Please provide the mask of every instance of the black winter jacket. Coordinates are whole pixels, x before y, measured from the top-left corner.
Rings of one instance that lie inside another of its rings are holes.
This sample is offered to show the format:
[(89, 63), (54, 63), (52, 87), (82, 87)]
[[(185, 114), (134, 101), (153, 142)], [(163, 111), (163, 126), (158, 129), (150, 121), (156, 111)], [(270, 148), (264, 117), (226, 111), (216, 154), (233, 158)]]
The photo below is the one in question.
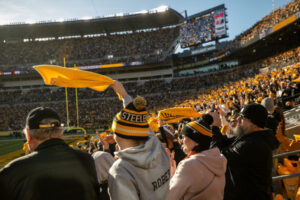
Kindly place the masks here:
[(227, 159), (226, 184), (224, 194), (224, 200), (266, 200), (272, 200), (272, 176), (271, 178), (272, 170), (272, 151), (278, 147), (279, 143), (270, 129), (267, 129), (260, 131), (250, 133), (242, 137), (237, 137), (232, 143), (228, 143), (221, 134), (218, 127), (212, 127), (213, 136), (212, 141), (213, 146), (217, 146)]
[(99, 186), (97, 178), (94, 161), (90, 155), (86, 153), (71, 149), (62, 139), (51, 139), (44, 142), (37, 147), (35, 151), (30, 154), (17, 159), (13, 161), (0, 170), (0, 198), (4, 200), (61, 200), (71, 199), (74, 200), (92, 200), (101, 199), (99, 195)]

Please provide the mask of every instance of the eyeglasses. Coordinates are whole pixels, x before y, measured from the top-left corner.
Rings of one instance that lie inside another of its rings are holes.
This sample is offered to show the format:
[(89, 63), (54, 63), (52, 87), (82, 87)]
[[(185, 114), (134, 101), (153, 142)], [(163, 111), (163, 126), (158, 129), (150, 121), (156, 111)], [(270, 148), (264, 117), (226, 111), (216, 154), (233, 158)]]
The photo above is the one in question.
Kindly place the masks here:
[(239, 115), (241, 119), (247, 118), (242, 114)]
[(237, 118), (235, 119), (238, 120), (239, 120), (239, 121), (244, 119), (248, 119), (242, 114), (239, 114)]

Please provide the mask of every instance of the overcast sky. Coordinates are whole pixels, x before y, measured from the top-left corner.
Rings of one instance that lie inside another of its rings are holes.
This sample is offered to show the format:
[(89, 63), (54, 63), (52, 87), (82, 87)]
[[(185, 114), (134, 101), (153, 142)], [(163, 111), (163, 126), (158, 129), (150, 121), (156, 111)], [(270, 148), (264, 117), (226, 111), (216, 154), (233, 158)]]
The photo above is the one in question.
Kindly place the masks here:
[(0, 24), (5, 24), (15, 22), (28, 22), (65, 19), (103, 16), (118, 13), (127, 13), (153, 9), (162, 5), (166, 5), (176, 10), (184, 15), (184, 11), (185, 9), (189, 16), (210, 8), (224, 3), (227, 8), (228, 15), (229, 39), (233, 39), (237, 35), (249, 28), (264, 16), (270, 13), (273, 7), (277, 7), (285, 5), (288, 1), (286, 0), (0, 0)]

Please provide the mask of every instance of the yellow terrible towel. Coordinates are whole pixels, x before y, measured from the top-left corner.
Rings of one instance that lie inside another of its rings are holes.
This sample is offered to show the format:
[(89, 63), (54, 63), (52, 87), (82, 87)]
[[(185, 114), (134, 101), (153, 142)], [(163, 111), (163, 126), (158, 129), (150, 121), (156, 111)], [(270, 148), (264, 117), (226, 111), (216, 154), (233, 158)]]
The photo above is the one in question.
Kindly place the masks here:
[(197, 112), (197, 111), (192, 108), (180, 107), (173, 107), (175, 108), (166, 109), (159, 111), (158, 118), (166, 122), (167, 123), (173, 123), (178, 122), (185, 118), (191, 118), (189, 117), (198, 118), (202, 116), (202, 114)]
[(69, 68), (65, 68), (60, 66), (52, 65), (40, 65), (32, 67), (35, 69), (39, 72), (43, 79), (46, 85), (54, 85), (62, 87), (83, 88), (87, 87), (98, 91), (103, 91), (112, 84), (115, 82), (110, 78), (106, 76), (98, 74), (91, 72), (84, 71), (76, 69)]

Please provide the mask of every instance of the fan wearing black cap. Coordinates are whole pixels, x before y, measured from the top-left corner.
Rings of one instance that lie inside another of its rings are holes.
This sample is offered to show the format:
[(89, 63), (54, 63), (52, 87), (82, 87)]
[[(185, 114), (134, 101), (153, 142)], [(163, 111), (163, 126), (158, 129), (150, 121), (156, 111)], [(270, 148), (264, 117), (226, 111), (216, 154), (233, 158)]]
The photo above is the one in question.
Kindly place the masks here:
[(212, 134), (213, 132), (212, 142), (213, 146), (217, 146), (227, 159), (226, 183), (224, 196), (224, 200), (251, 200), (255, 199), (260, 200), (272, 200), (272, 191), (271, 187), (272, 183), (272, 179), (271, 175), (272, 171), (272, 151), (278, 147), (278, 142), (271, 130), (264, 128), (265, 126), (268, 114), (266, 109), (262, 105), (253, 103), (251, 104), (247, 104), (241, 111), (237, 119), (237, 124), (233, 129), (233, 133), (235, 136), (235, 140), (231, 143), (226, 143), (220, 132), (219, 128), (215, 126), (212, 127)]
[(63, 129), (60, 118), (56, 112), (49, 108), (39, 107), (30, 111), (26, 119), (26, 123), (24, 131), (26, 136), (31, 153), (15, 160), (6, 165), (0, 172), (0, 193), (1, 199), (10, 200), (15, 200), (19, 199), (25, 200), (70, 199), (74, 200), (89, 199), (101, 199), (99, 193), (99, 187), (94, 162), (90, 155), (86, 153), (72, 149), (61, 139), (63, 134)]
[(224, 189), (225, 185), (226, 159), (220, 152), (218, 148), (209, 149), (212, 135), (210, 126), (213, 122), (212, 116), (208, 114), (204, 114), (201, 120), (193, 121), (185, 125), (181, 132), (183, 137), (182, 146), (183, 150), (188, 156), (183, 160), (179, 164), (174, 175), (171, 179), (170, 184), (170, 193), (169, 200), (174, 200), (189, 199), (200, 200), (204, 199), (209, 200), (223, 200)]

